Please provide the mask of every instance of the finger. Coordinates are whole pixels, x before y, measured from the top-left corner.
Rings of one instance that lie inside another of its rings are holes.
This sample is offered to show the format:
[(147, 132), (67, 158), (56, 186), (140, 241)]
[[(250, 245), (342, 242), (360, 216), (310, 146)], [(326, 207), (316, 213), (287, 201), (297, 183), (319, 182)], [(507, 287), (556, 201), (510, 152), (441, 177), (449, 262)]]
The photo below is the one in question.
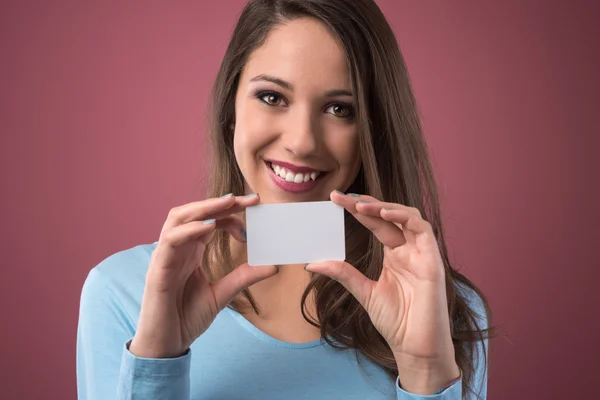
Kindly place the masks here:
[[(414, 207), (406, 206), (402, 204), (386, 202), (380, 200), (374, 197), (368, 195), (360, 194), (348, 193), (350, 194), (344, 194), (340, 192), (332, 192), (336, 195), (336, 199), (348, 199), (353, 200), (359, 204), (368, 203), (376, 203), (381, 204), (382, 208), (400, 209), (404, 209), (412, 213), (416, 216), (422, 218), (421, 212), (418, 208)], [(333, 197), (331, 201), (335, 201)]]
[(404, 228), (405, 235), (410, 242), (416, 244), (421, 251), (429, 248), (437, 247), (437, 242), (430, 223), (407, 210), (403, 209), (385, 209), (385, 208), (380, 211), (381, 218)]
[(330, 261), (328, 262), (311, 263), (306, 266), (306, 270), (318, 273), (329, 277), (337, 281), (345, 287), (358, 301), (368, 311), (368, 304), (375, 282), (365, 276), (352, 265), (343, 261)]
[(212, 219), (201, 221), (194, 221), (174, 227), (167, 231), (162, 236), (164, 237), (163, 241), (174, 247), (180, 246), (182, 244), (195, 240), (200, 240), (205, 246), (213, 236), (205, 236), (209, 233), (214, 232), (215, 228), (227, 231), (232, 237), (241, 242), (246, 242), (246, 233), (242, 222), (238, 216), (229, 216), (218, 220)]
[(346, 209), (350, 213), (363, 225), (372, 232), (383, 245), (392, 248), (399, 247), (407, 242), (401, 230), (394, 224), (381, 218), (380, 213), (371, 213), (371, 215), (362, 212), (364, 206), (370, 203), (357, 203), (358, 195), (354, 196), (344, 195), (337, 192), (333, 192), (330, 197), (332, 201)]
[[(163, 231), (160, 236), (159, 241), (168, 245), (174, 248), (186, 243), (206, 237), (216, 229), (216, 221), (213, 219), (210, 220), (200, 221), (194, 221)], [(204, 246), (208, 243), (208, 240), (200, 240)]]
[[(393, 224), (396, 230), (402, 231), (403, 239), (407, 242), (413, 244), (415, 243), (415, 233), (409, 230), (405, 230), (402, 224), (382, 217), (381, 211), (389, 208), (384, 206), (386, 203), (374, 201), (369, 203), (364, 202), (358, 203), (356, 206), (357, 210), (360, 214), (382, 219), (382, 220)], [(401, 208), (401, 206), (394, 209), (404, 214), (419, 220), (421, 219), (420, 214), (416, 214), (407, 208)], [(389, 206), (394, 206), (393, 202), (392, 204), (386, 204)]]
[(256, 205), (260, 202), (260, 196), (256, 193), (243, 196), (235, 196), (235, 204), (230, 208), (217, 213), (211, 217), (218, 219), (224, 216), (235, 214), (239, 213), (243, 211), (248, 207)]
[(219, 218), (239, 212), (251, 205), (259, 203), (259, 196), (256, 194), (245, 196), (238, 196), (228, 195), (218, 198), (213, 198), (187, 204), (171, 209), (168, 216), (163, 229), (164, 230), (193, 221), (199, 221), (208, 219)]
[(252, 267), (246, 263), (236, 268), (231, 272), (222, 278), (215, 282), (211, 283), (219, 309), (226, 307), (242, 290), (260, 281), (270, 277), (279, 272), (276, 266), (260, 267)]
[[(364, 215), (368, 215), (374, 217), (381, 216), (382, 209), (400, 210), (403, 214), (408, 214), (414, 216), (409, 220), (412, 221), (412, 225), (425, 223), (426, 228), (428, 224), (422, 217), (420, 210), (417, 208), (395, 203), (383, 202), (371, 196), (354, 194), (348, 194), (352, 198), (357, 199), (356, 207), (358, 212)], [(416, 236), (419, 232), (412, 230), (404, 230), (403, 224), (392, 221), (403, 233), (406, 242), (416, 245), (417, 240)], [(389, 221), (389, 219), (383, 218), (385, 220)]]

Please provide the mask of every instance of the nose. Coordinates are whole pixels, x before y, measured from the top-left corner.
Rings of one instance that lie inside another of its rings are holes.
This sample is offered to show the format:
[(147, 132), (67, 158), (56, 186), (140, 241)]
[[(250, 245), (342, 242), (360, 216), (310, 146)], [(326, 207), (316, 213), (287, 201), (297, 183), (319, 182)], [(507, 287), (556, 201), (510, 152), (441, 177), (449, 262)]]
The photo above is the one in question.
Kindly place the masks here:
[(304, 158), (315, 154), (319, 149), (319, 132), (318, 123), (308, 110), (296, 113), (295, 117), (290, 119), (286, 128), (282, 139), (285, 149), (294, 155), (299, 158)]

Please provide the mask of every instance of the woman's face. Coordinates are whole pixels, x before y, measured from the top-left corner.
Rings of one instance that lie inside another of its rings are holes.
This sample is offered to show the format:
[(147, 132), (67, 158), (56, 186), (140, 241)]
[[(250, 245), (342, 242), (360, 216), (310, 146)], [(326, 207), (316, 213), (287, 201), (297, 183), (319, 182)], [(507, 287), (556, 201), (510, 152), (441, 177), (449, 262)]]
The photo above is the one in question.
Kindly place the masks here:
[(246, 192), (259, 192), (263, 203), (276, 203), (327, 200), (331, 191), (336, 189), (345, 191), (355, 179), (360, 166), (357, 125), (355, 115), (350, 75), (345, 52), (323, 24), (314, 19), (302, 18), (280, 25), (272, 30), (264, 44), (252, 53), (241, 74), (236, 95), (234, 146), (235, 156), (246, 181)]

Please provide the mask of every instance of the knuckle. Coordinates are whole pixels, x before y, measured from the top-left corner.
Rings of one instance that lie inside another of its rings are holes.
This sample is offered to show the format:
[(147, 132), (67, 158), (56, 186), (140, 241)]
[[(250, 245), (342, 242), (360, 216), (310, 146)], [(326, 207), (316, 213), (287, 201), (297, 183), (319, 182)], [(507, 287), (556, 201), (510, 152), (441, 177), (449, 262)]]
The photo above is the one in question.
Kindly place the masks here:
[(415, 207), (409, 207), (409, 211), (416, 216), (420, 218), (421, 218), (421, 213), (419, 209)]
[(168, 218), (173, 220), (177, 220), (180, 215), (181, 211), (181, 208), (179, 207), (175, 207), (171, 208), (168, 214)]
[(423, 219), (421, 219), (417, 221), (418, 223), (418, 225), (417, 225), (420, 230), (424, 232), (432, 232), (432, 228), (430, 223), (427, 221)]
[(425, 220), (423, 220), (424, 226), (427, 231), (431, 233), (433, 233), (433, 227), (429, 221)]
[(172, 230), (168, 230), (164, 232), (162, 236), (163, 242), (171, 247), (173, 247), (177, 245), (177, 239)]
[(332, 268), (332, 272), (342, 280), (346, 278), (347, 272), (345, 268), (344, 267), (343, 263), (334, 263), (331, 268)]

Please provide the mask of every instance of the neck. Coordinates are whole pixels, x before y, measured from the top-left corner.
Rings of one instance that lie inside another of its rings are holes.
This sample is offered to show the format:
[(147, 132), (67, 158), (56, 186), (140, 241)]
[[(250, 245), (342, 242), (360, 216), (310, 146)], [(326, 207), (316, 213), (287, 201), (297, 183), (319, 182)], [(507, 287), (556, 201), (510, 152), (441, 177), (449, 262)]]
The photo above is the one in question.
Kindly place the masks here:
[[(260, 317), (267, 319), (283, 318), (284, 316), (297, 315), (301, 315), (301, 299), (304, 292), (311, 279), (311, 273), (304, 270), (305, 264), (297, 264), (293, 265), (284, 265), (278, 266), (280, 272), (272, 276), (249, 287), (249, 290), (260, 309)], [(230, 243), (230, 251), (235, 265), (239, 265), (247, 262), (247, 258), (246, 245), (233, 240)], [(313, 306), (312, 295), (307, 298), (308, 309), (312, 315)]]

